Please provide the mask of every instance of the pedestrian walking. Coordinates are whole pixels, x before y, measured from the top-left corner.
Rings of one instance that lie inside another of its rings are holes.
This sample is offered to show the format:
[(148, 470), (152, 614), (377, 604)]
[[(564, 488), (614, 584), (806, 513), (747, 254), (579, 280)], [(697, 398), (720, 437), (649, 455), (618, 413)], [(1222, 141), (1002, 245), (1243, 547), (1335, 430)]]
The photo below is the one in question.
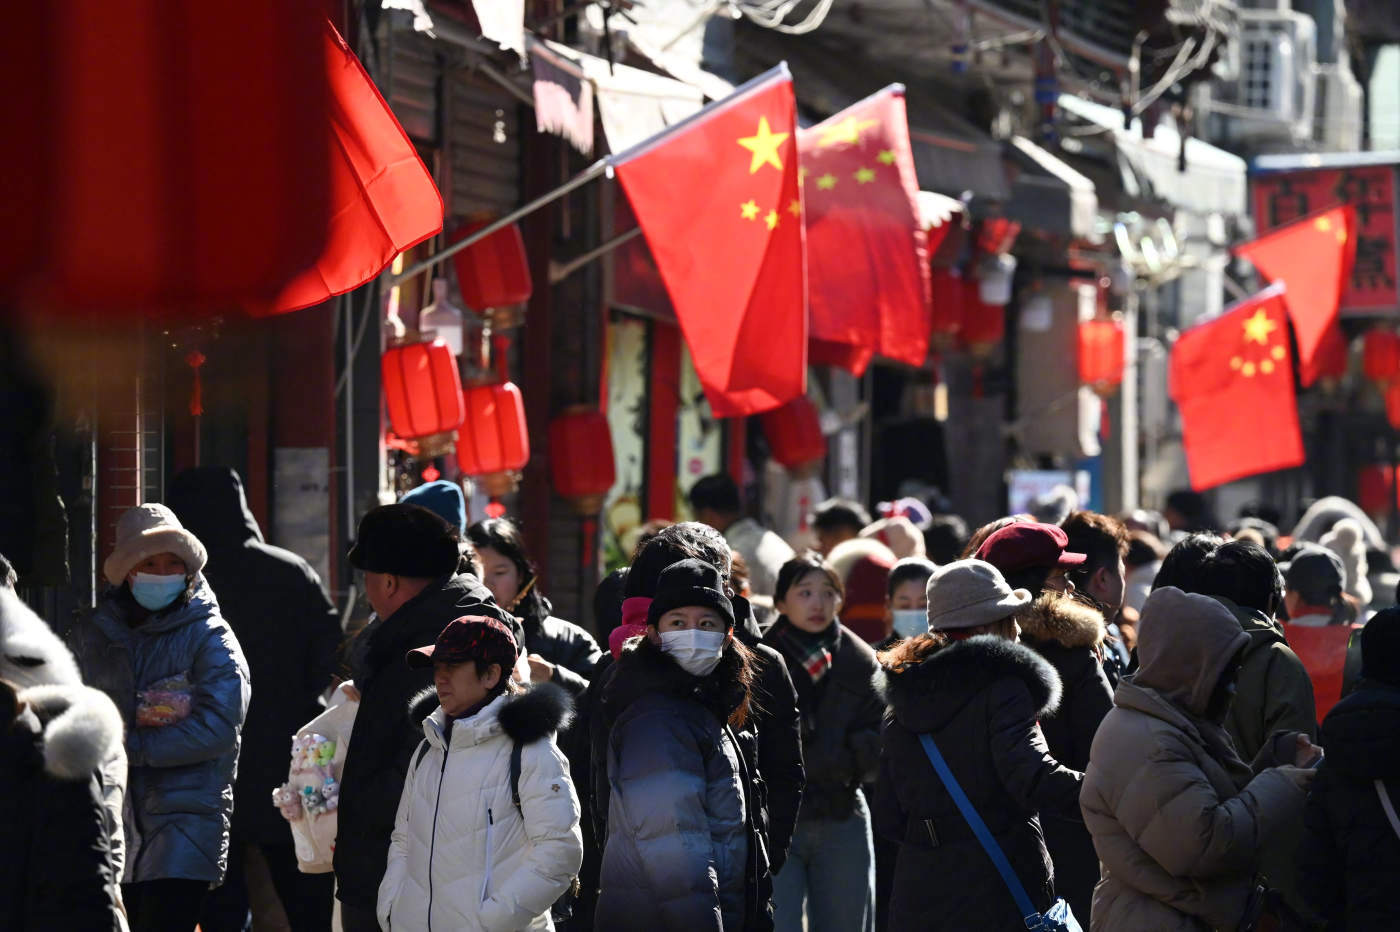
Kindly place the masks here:
[(199, 467), (174, 476), (166, 500), (179, 519), (205, 545), (210, 558), (203, 574), (218, 596), (221, 612), (243, 649), (255, 688), (244, 724), (235, 785), (228, 872), (224, 883), (210, 895), (200, 919), (203, 932), (243, 932), (250, 905), (244, 864), (248, 847), (257, 846), (289, 922), (299, 932), (329, 932), (334, 895), (333, 877), (328, 874), (304, 874), (298, 869), (294, 845), (285, 820), (268, 802), (269, 791), (285, 781), (289, 736), (322, 711), (321, 696), (330, 687), (342, 634), (337, 611), (322, 588), (320, 579), (302, 557), (266, 543), (248, 505), (238, 473), (226, 467)]
[(222, 616), (215, 594), (202, 574), (206, 561), (206, 547), (162, 504), (142, 504), (125, 512), (117, 522), (115, 547), (102, 566), (108, 586), (93, 613), (73, 628), (71, 646), (85, 682), (105, 692), (123, 714), (129, 770), (124, 823), (126, 858), (123, 895), (134, 932), (187, 932), (195, 927), (209, 888), (222, 882), (227, 865), (234, 778), (251, 689), (248, 668), (236, 636)]
[(1061, 691), (1058, 674), (1040, 655), (1017, 643), (1016, 615), (1032, 602), (1030, 592), (1012, 589), (994, 565), (969, 559), (939, 567), (927, 583), (928, 632), (900, 642), (881, 655), (890, 703), (890, 719), (885, 729), (875, 805), (875, 825), (883, 836), (899, 844), (890, 909), (890, 932), (938, 930), (1004, 930), (1023, 927), (1024, 917), (1002, 878), (931, 762), (920, 738), (932, 737), (956, 780), (1001, 850), (1037, 912), (1048, 910), (1055, 902), (1054, 874), (1039, 826), (1043, 812), (1071, 812), (1077, 803), (1081, 775), (1054, 760), (1037, 723), (1055, 712)]
[(551, 931), (550, 905), (571, 886), (581, 863), (580, 809), (566, 762), (553, 737), (570, 716), (570, 697), (560, 688), (546, 683), (526, 691), (509, 680), (519, 650), (508, 626), (489, 616), (466, 616), (447, 624), (432, 643), (407, 653), (410, 668), (431, 669), (435, 686), (415, 699), (416, 707), (432, 710), (423, 717), (421, 741), (403, 787), (390, 843), (385, 875), (378, 891), (378, 919), (383, 930), (451, 929), (466, 932)]
[(1167, 587), (1154, 591), (1145, 604), (1140, 625), (1138, 674), (1118, 686), (1111, 711), (1095, 737), (1080, 799), (1083, 814), (1102, 863), (1103, 877), (1093, 896), (1091, 930), (1183, 930), (1252, 928), (1249, 913), (1265, 905), (1254, 882), (1264, 853), (1302, 814), (1305, 790), (1314, 772), (1303, 768), (1318, 752), (1304, 733), (1282, 733), (1248, 765), (1238, 755), (1224, 723), (1251, 640), (1229, 608), (1216, 599)]
[(408, 668), (403, 659), (408, 650), (434, 641), (448, 623), (464, 615), (494, 617), (509, 627), (513, 618), (497, 607), (489, 592), (474, 576), (458, 573), (460, 555), (455, 530), (434, 513), (415, 505), (395, 504), (372, 509), (362, 519), (348, 559), (352, 566), (364, 573), (366, 595), (377, 617), (364, 631), (351, 673), (360, 701), (342, 770), (334, 866), (344, 932), (374, 932), (379, 929), (376, 897), (382, 881), (399, 798), (422, 731), (410, 708), (413, 697), (433, 685), (427, 668)]
[(626, 644), (604, 689), (600, 719), (606, 737), (602, 753), (606, 776), (607, 823), (595, 927), (610, 932), (665, 930), (669, 932), (734, 932), (748, 927), (749, 845), (758, 843), (744, 788), (752, 779), (733, 731), (747, 723), (755, 674), (751, 652), (733, 636), (734, 611), (718, 569), (699, 560), (686, 559), (661, 571), (646, 618), (646, 634)]
[(818, 552), (827, 557), (838, 544), (857, 538), (872, 522), (869, 514), (863, 506), (853, 500), (838, 498), (830, 498), (816, 506), (809, 523), (818, 541)]
[(738, 486), (730, 476), (720, 473), (699, 478), (688, 494), (691, 508), (698, 522), (711, 526), (723, 534), (730, 548), (743, 555), (750, 569), (751, 593), (764, 597), (772, 597), (777, 575), (784, 563), (793, 556), (793, 550), (779, 535), (764, 527), (754, 517), (744, 516)]
[(780, 617), (764, 637), (764, 643), (781, 652), (793, 674), (798, 699), (806, 782), (788, 859), (774, 879), (775, 926), (779, 930), (870, 932), (875, 928), (875, 868), (870, 812), (860, 785), (874, 779), (878, 762), (884, 701), (879, 691), (880, 670), (871, 647), (838, 620), (844, 588), (835, 569), (811, 551), (788, 562), (780, 573), (774, 599)]
[(911, 557), (897, 561), (891, 568), (888, 575), (886, 591), (886, 607), (887, 625), (891, 632), (888, 638), (875, 647), (879, 650), (887, 649), (900, 640), (920, 635), (927, 631), (927, 582), (936, 569), (935, 564), (924, 558)]

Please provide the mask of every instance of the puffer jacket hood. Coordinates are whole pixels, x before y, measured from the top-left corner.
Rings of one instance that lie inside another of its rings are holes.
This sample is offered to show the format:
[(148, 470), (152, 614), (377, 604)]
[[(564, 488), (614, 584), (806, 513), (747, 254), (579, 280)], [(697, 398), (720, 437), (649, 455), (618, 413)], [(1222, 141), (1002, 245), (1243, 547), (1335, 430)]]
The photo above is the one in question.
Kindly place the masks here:
[(1015, 616), (1024, 634), (1039, 641), (1051, 641), (1067, 648), (1098, 647), (1104, 643), (1106, 629), (1102, 613), (1078, 599), (1048, 590)]
[(1359, 689), (1334, 706), (1322, 725), (1320, 741), (1326, 749), (1326, 766), (1348, 777), (1370, 781), (1376, 779), (1395, 780), (1400, 773), (1400, 689), (1363, 680)]
[(171, 480), (165, 502), (179, 517), (181, 521), (205, 546), (211, 555), (239, 547), (249, 540), (262, 543), (263, 537), (247, 502), (243, 485), (237, 473), (229, 467), (208, 466), (184, 470)]
[(120, 713), (110, 699), (100, 691), (83, 686), (45, 685), (27, 688), (18, 692), (18, 698), (32, 708), (43, 726), (44, 768), (48, 774), (64, 780), (78, 780), (88, 778), (109, 758), (120, 751), (123, 729)]
[(1152, 689), (1197, 717), (1203, 717), (1213, 692), (1227, 666), (1250, 643), (1250, 637), (1241, 628), (1233, 613), (1219, 600), (1165, 586), (1154, 592), (1145, 603), (1139, 623), (1138, 645), (1139, 669), (1134, 681), (1139, 686)]
[(976, 695), (1000, 677), (1013, 677), (1026, 684), (1039, 717), (1051, 716), (1058, 708), (1062, 692), (1059, 678), (1052, 666), (1029, 648), (993, 635), (980, 635), (961, 641), (944, 643), (927, 634), (901, 641), (882, 657), (885, 675), (884, 686), (891, 710), (904, 727), (916, 733), (938, 730), (957, 715)]

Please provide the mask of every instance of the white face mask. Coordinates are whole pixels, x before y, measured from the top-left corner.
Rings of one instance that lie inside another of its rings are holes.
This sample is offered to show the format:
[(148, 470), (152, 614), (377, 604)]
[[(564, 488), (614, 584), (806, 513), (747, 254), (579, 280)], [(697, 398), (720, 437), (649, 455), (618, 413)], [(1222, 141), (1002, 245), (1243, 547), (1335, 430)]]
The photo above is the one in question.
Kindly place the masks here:
[(893, 633), (901, 638), (910, 638), (928, 631), (927, 609), (898, 609), (892, 611), (893, 619)]
[(662, 651), (672, 657), (680, 667), (695, 676), (706, 676), (716, 668), (721, 658), (726, 636), (724, 632), (695, 629), (665, 631), (660, 634)]

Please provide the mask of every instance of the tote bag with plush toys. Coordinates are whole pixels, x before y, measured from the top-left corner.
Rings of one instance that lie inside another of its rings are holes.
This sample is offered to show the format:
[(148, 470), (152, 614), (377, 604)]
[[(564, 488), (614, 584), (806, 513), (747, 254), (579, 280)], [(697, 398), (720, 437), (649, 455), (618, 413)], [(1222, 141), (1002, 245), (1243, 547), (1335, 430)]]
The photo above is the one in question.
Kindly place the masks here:
[(337, 827), (337, 815), (341, 772), (359, 703), (340, 687), (333, 694), (329, 708), (301, 728), (292, 740), (289, 780), (272, 791), (272, 801), (290, 825), (299, 869), (305, 873), (327, 873), (331, 871)]

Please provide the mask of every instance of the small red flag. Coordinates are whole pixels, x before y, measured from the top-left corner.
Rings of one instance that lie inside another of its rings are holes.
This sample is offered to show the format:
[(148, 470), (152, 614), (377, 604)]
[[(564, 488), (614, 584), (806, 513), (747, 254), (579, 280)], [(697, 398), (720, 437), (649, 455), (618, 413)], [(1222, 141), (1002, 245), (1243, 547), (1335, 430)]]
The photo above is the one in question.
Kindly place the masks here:
[(363, 285), (381, 273), (397, 255), (441, 231), (445, 211), (442, 198), (414, 146), (354, 53), (327, 19), (324, 38), (330, 96), (328, 117), (332, 142), (329, 162), (330, 214), (325, 246), (318, 261), (295, 278), (268, 305), (248, 309), (255, 314), (276, 314), (311, 306)]
[(611, 160), (661, 274), (713, 413), (718, 417), (743, 416), (773, 409), (805, 393), (807, 320), (801, 195), (795, 139), (795, 98), (787, 66), (781, 65), (686, 120)]
[(1336, 322), (1342, 292), (1349, 278), (1355, 254), (1357, 221), (1355, 208), (1347, 205), (1311, 215), (1235, 248), (1236, 255), (1246, 258), (1268, 279), (1286, 284), (1285, 303), (1297, 337), (1300, 367), (1300, 381), (1305, 386), (1310, 385), (1319, 377), (1321, 369), (1319, 351), (1329, 330)]
[(1304, 460), (1294, 389), (1282, 286), (1274, 286), (1232, 307), (1220, 316), (1183, 333), (1171, 351), (1169, 392), (1181, 411), (1185, 449), (1192, 487), (1201, 490), (1257, 473), (1299, 466)]
[(916, 175), (909, 137), (903, 86), (894, 84), (798, 134), (806, 214), (810, 322), (813, 359), (843, 366), (859, 376), (873, 353), (911, 365), (921, 365), (927, 355), (932, 324), (927, 236), (918, 217)]

